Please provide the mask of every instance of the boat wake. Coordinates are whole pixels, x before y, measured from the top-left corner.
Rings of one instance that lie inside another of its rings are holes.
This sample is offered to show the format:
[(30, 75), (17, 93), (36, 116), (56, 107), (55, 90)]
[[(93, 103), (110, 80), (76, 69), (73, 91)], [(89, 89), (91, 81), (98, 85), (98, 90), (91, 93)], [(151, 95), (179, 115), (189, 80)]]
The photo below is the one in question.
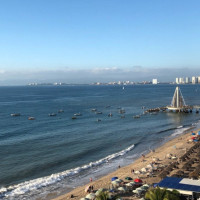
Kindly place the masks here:
[(116, 158), (124, 155), (130, 151), (136, 146), (134, 144), (119, 152), (110, 155), (97, 161), (91, 162), (88, 164), (68, 170), (48, 176), (28, 181), (18, 184), (7, 187), (2, 187), (0, 190), (0, 198), (5, 199), (16, 199), (20, 196), (26, 195), (27, 196), (29, 192), (35, 191), (41, 188), (54, 184), (63, 180), (64, 178), (72, 176), (78, 174), (84, 170), (90, 169), (92, 167), (98, 166), (108, 162)]

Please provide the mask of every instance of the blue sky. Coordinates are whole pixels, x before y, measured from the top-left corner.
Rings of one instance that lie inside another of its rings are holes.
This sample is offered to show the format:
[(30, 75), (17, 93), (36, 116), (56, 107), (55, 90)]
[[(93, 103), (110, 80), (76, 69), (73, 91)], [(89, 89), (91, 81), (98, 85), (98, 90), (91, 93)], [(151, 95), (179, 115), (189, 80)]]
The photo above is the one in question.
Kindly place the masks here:
[[(91, 80), (86, 74), (95, 72), (95, 78), (98, 78), (97, 72), (101, 71), (98, 81), (101, 81), (102, 77), (109, 72), (109, 79), (115, 78), (116, 71), (122, 73), (128, 70), (142, 69), (142, 73), (141, 79), (148, 77), (148, 73), (153, 76), (159, 76), (158, 71), (162, 74), (167, 69), (175, 69), (182, 76), (186, 76), (186, 72), (194, 69), (194, 73), (198, 73), (200, 58), (199, 54), (200, 50), (200, 1), (196, 0), (96, 0), (0, 0), (0, 79), (4, 81), (13, 79), (17, 76), (23, 78), (25, 73), (27, 79), (40, 81), (51, 80), (58, 80), (60, 76), (58, 74), (53, 77), (52, 72), (59, 72), (73, 75), (74, 80), (79, 73), (85, 74), (84, 81)], [(46, 73), (46, 79), (41, 75)], [(50, 72), (51, 79), (47, 78)], [(133, 74), (132, 79), (136, 78)], [(187, 70), (182, 71), (183, 68)]]

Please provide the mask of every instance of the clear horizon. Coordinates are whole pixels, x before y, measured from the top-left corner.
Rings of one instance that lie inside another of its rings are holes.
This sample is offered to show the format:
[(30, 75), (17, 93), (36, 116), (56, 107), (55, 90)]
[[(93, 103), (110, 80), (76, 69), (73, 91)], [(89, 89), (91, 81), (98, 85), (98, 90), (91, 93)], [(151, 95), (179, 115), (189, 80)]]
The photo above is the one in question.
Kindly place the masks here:
[(78, 0), (70, 1), (58, 0), (29, 1), (21, 0), (17, 1), (11, 0), (1, 2), (0, 13), (1, 35), (0, 56), (0, 85), (9, 84), (25, 84), (29, 82), (57, 82), (76, 83), (105, 82), (117, 80), (127, 80), (136, 81), (151, 80), (156, 77), (159, 81), (174, 81), (175, 77), (200, 76), (199, 64), (200, 60), (198, 53), (200, 50), (200, 15), (199, 10), (200, 2), (196, 0), (189, 1), (185, 0), (170, 1), (146, 0), (137, 1), (129, 0), (125, 1), (119, 0), (103, 0), (99, 1), (95, 0)]

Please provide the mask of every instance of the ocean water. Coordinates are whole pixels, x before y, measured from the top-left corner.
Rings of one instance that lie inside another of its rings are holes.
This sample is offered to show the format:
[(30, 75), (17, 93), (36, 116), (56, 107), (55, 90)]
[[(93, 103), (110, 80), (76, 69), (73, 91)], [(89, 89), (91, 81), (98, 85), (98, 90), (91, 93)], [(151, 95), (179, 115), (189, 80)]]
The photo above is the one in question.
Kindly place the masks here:
[[(51, 193), (54, 197), (69, 191), (78, 186), (89, 182), (90, 177), (95, 179), (116, 169), (118, 165), (123, 166), (129, 164), (143, 153), (147, 153), (151, 149), (156, 148), (168, 140), (183, 133), (192, 127), (199, 127), (200, 115), (194, 112), (189, 114), (181, 113), (169, 113), (147, 114), (143, 115), (139, 118), (133, 118), (133, 116), (144, 113), (142, 107), (151, 108), (168, 105), (170, 104), (176, 85), (141, 85), (125, 86), (124, 90), (119, 86), (89, 86), (42, 86), (0, 87), (0, 182), (0, 199), (31, 199), (35, 200), (39, 198), (44, 199), (50, 199), (48, 194)], [(180, 87), (186, 103), (190, 105), (200, 105), (200, 90), (198, 85), (181, 85)], [(120, 118), (119, 107), (125, 110), (125, 118)], [(73, 121), (72, 117), (76, 113), (83, 114)], [(10, 113), (19, 113), (22, 115), (17, 117), (12, 117)], [(97, 114), (90, 110), (95, 108), (103, 114)], [(35, 120), (27, 120), (30, 116), (35, 117)], [(56, 116), (49, 116), (50, 113), (56, 113)], [(109, 112), (113, 114), (113, 117), (108, 117)], [(62, 109), (62, 113), (57, 112)]]

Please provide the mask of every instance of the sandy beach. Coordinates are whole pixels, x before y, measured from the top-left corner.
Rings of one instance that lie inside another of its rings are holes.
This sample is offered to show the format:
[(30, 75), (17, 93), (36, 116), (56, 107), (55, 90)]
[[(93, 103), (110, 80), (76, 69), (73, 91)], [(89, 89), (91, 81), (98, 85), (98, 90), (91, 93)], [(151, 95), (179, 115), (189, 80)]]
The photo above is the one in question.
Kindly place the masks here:
[[(187, 150), (188, 149), (194, 145), (194, 143), (192, 142), (188, 142), (189, 139), (191, 139), (191, 130), (188, 130), (187, 132), (180, 135), (180, 136), (173, 139), (169, 141), (160, 147), (149, 153), (143, 158), (142, 157), (136, 160), (131, 164), (127, 166), (123, 167), (120, 168), (105, 176), (100, 178), (100, 179), (93, 181), (92, 183), (88, 181), (88, 184), (78, 187), (70, 192), (61, 196), (53, 199), (56, 200), (61, 200), (72, 199), (71, 196), (73, 193), (74, 197), (72, 198), (76, 200), (86, 196), (85, 189), (87, 186), (92, 184), (95, 190), (99, 189), (100, 188), (109, 188), (109, 187), (111, 183), (111, 178), (115, 176), (119, 177), (119, 178), (124, 180), (127, 176), (134, 178), (138, 178), (138, 177), (142, 179), (144, 183), (146, 183), (150, 184), (159, 182), (161, 180), (158, 176), (152, 177), (148, 177), (142, 174), (143, 175), (137, 175), (132, 173), (132, 169), (134, 169), (134, 171), (140, 170), (145, 167), (149, 164), (156, 160), (159, 164), (160, 165), (168, 166), (167, 165), (176, 160), (174, 160), (167, 158), (167, 154), (171, 154), (176, 157), (177, 157), (177, 159), (183, 155)], [(200, 130), (198, 130), (192, 131), (196, 133)]]

